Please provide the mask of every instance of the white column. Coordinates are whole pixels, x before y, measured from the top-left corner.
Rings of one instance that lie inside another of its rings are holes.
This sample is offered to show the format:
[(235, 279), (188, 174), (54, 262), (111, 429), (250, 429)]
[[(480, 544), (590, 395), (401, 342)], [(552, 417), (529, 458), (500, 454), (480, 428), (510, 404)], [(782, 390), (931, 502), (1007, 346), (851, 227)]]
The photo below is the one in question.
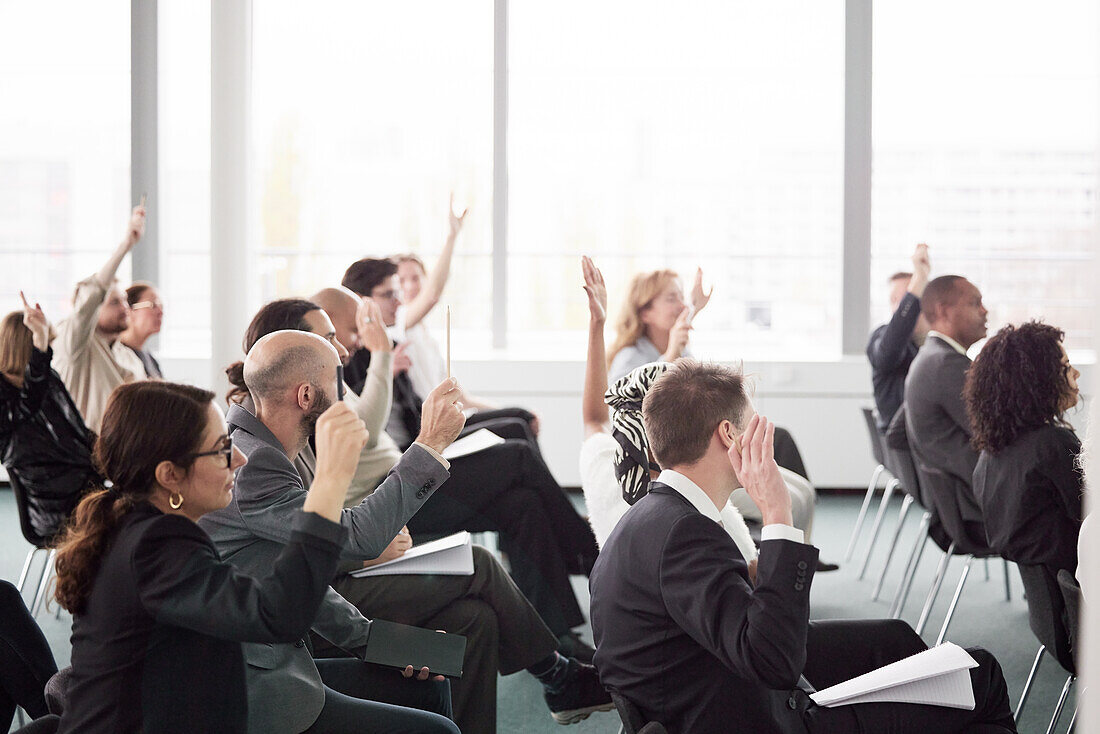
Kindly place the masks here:
[(158, 187), (158, 118), (159, 106), (158, 81), (158, 0), (131, 0), (131, 177), (130, 196), (131, 204), (136, 206), (142, 194), (147, 194), (146, 230), (142, 243), (132, 251), (132, 275), (134, 280), (145, 280), (160, 284), (160, 267)]
[(508, 111), (508, 0), (494, 0), (494, 72), (493, 113), (493, 242), (492, 259), (493, 275), (492, 324), (492, 341), (494, 349), (506, 347), (507, 335), (507, 249), (508, 201), (507, 141)]
[(221, 396), (228, 387), (224, 367), (241, 357), (241, 341), (250, 317), (250, 294), (255, 274), (249, 269), (247, 213), (248, 201), (251, 44), (252, 0), (211, 0), (211, 290), (211, 386)]
[(842, 350), (844, 354), (863, 354), (870, 326), (871, 183), (872, 147), (872, 0), (846, 0), (845, 65), (844, 203), (843, 228), (842, 323)]

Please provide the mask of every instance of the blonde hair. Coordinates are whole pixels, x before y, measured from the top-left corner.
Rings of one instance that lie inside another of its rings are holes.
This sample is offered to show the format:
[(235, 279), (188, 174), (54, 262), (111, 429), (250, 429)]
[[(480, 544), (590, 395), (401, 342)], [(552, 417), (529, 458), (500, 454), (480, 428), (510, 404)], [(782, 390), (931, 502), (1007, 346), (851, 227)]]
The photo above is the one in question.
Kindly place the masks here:
[(629, 285), (626, 298), (615, 323), (616, 335), (607, 354), (607, 361), (610, 365), (617, 353), (626, 347), (634, 344), (644, 335), (644, 328), (639, 315), (668, 285), (679, 277), (675, 271), (664, 269), (635, 275)]
[(32, 333), (23, 323), (23, 311), (13, 311), (5, 316), (0, 324), (0, 373), (23, 375), (31, 356), (33, 340)]

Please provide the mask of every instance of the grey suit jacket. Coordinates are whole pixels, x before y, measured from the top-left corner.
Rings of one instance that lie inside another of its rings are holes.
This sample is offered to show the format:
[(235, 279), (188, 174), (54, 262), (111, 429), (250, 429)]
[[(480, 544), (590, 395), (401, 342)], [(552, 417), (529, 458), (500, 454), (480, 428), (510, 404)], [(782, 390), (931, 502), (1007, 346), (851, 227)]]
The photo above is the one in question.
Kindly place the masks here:
[(981, 521), (981, 511), (972, 491), (972, 481), (979, 454), (970, 446), (972, 432), (962, 395), (965, 379), (971, 360), (944, 341), (930, 335), (913, 361), (905, 383), (905, 419), (912, 453), (918, 464), (953, 476), (965, 486), (966, 494), (958, 500), (963, 519)]
[[(202, 517), (200, 525), (213, 540), (223, 559), (261, 578), (269, 572), (273, 562), (290, 537), (292, 519), (302, 508), (307, 493), (301, 479), (278, 440), (262, 422), (241, 406), (232, 406), (226, 417), (234, 443), (249, 460), (237, 473), (233, 499), (227, 507)], [(248, 691), (248, 731), (260, 734), (298, 734), (313, 724), (324, 705), (323, 685), (304, 639), (292, 644), (244, 644)], [(448, 475), (447, 470), (424, 449), (413, 445), (377, 490), (358, 506), (344, 510), (340, 522), (350, 530), (343, 554), (348, 559), (365, 560), (377, 557)], [(371, 622), (330, 587), (311, 629), (345, 651), (365, 646)]]

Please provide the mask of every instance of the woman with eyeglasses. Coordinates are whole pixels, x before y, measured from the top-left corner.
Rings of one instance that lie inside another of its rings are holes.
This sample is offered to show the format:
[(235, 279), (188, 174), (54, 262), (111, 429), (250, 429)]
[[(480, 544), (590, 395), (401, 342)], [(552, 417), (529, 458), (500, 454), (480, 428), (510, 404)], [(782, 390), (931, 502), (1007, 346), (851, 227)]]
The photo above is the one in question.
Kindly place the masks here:
[(344, 498), (367, 432), (349, 407), (339, 402), (321, 415), (316, 427), (318, 475), (296, 520), (291, 540), (263, 578), (252, 578), (221, 561), (209, 537), (195, 522), (206, 513), (226, 506), (232, 498), (234, 471), (247, 461), (226, 436), (224, 418), (210, 391), (169, 382), (145, 381), (119, 386), (109, 399), (94, 457), (111, 485), (87, 495), (77, 508), (56, 555), (56, 600), (73, 614), (72, 680), (59, 732), (245, 732), (247, 725), (245, 671), (240, 642), (292, 642), (305, 636), (336, 568), (346, 531), (338, 524)]
[(1073, 573), (1077, 566), (1077, 542), (1082, 520), (1083, 479), (1078, 464), (1081, 442), (1064, 415), (1078, 403), (1078, 370), (1072, 366), (1063, 345), (1064, 333), (1054, 326), (1032, 321), (1017, 326), (1007, 325), (989, 339), (969, 369), (963, 391), (973, 432), (972, 445), (981, 452), (973, 476), (973, 488), (980, 503), (989, 543), (1006, 559), (1019, 563), (1045, 565), (1055, 576), (1061, 568)]
[(164, 313), (163, 306), (158, 290), (153, 284), (138, 280), (125, 290), (130, 312), (129, 326), (119, 336), (112, 349), (117, 360), (138, 376), (144, 374), (147, 378), (164, 379), (159, 363), (152, 353), (144, 348), (150, 337), (160, 332)]

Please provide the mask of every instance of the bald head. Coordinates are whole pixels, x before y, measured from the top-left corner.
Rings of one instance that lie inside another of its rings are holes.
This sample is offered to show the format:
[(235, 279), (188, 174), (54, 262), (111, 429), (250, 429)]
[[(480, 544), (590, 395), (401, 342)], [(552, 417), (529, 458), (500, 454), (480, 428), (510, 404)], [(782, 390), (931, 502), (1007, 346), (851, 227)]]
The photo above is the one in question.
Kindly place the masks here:
[(362, 301), (356, 293), (345, 287), (341, 286), (323, 289), (310, 297), (310, 301), (318, 306), (327, 313), (334, 326), (336, 339), (352, 353), (358, 350), (361, 346), (356, 325), (356, 317), (358, 309)]
[(283, 330), (270, 333), (259, 339), (248, 353), (244, 363), (244, 380), (249, 391), (257, 402), (280, 402), (284, 400), (296, 400), (299, 388), (305, 384), (328, 393), (322, 386), (329, 385), (335, 393), (336, 366), (340, 361), (336, 349), (322, 337), (312, 333), (294, 330)]

